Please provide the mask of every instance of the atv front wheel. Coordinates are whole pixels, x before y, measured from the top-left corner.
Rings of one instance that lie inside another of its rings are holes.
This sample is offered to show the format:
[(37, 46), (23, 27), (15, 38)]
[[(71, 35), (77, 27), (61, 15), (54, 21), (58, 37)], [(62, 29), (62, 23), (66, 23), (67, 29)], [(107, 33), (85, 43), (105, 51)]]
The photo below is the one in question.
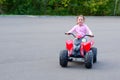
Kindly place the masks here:
[(93, 62), (93, 55), (92, 51), (88, 51), (90, 52), (86, 53), (85, 58), (85, 67), (89, 69), (92, 68)]
[(91, 49), (93, 53), (93, 63), (96, 63), (97, 61), (97, 48), (93, 47)]
[(68, 59), (68, 51), (67, 50), (63, 50), (60, 52), (59, 61), (60, 65), (63, 67), (67, 67)]

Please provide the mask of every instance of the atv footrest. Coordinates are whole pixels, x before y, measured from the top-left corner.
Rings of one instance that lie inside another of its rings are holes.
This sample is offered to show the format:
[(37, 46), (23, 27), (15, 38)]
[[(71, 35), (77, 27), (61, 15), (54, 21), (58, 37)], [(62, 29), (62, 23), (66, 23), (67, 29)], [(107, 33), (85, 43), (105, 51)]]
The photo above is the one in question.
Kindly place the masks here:
[(70, 57), (69, 59), (73, 60), (71, 61), (83, 62), (85, 61), (84, 58), (78, 58)]
[(82, 56), (78, 55), (72, 55), (69, 57), (80, 58), (84, 58)]

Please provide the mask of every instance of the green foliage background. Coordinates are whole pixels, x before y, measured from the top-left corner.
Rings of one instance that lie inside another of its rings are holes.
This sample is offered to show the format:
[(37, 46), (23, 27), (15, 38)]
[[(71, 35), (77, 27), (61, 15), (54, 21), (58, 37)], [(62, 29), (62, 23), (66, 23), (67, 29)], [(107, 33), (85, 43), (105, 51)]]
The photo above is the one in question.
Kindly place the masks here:
[(0, 14), (10, 14), (25, 15), (23, 14), (28, 15), (76, 15), (81, 14), (85, 15), (100, 16), (105, 16), (118, 15), (119, 17), (120, 13), (120, 0), (0, 0)]

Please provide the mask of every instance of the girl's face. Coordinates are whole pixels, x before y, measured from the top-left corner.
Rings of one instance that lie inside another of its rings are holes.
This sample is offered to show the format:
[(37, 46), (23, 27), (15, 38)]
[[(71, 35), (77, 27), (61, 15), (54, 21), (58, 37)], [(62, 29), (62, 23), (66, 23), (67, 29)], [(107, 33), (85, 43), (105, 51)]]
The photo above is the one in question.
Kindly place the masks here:
[(77, 19), (77, 24), (81, 25), (79, 26), (83, 25), (84, 22), (84, 18), (81, 16), (80, 15)]

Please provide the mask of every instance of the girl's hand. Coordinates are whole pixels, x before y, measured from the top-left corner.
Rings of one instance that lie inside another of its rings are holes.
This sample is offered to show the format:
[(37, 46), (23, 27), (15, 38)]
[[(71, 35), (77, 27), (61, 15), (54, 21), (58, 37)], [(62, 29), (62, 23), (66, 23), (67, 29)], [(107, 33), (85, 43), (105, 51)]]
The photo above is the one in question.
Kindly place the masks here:
[(70, 35), (70, 33), (66, 32), (65, 35)]
[(95, 35), (90, 35), (91, 38), (95, 37), (93, 36)]

